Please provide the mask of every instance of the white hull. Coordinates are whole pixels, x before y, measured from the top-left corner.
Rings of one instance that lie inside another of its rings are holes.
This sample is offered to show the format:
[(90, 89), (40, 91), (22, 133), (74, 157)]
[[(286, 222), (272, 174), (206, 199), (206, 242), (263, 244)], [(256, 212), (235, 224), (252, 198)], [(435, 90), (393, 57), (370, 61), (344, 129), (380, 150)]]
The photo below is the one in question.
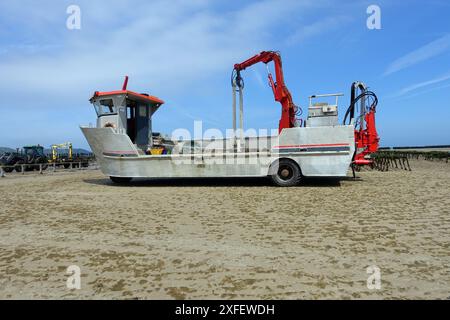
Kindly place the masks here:
[(103, 173), (108, 176), (117, 177), (143, 178), (194, 177), (245, 177), (266, 176), (271, 173), (270, 167), (277, 159), (286, 158), (294, 160), (299, 166), (303, 176), (314, 177), (346, 177), (355, 150), (354, 141), (354, 125), (344, 126), (339, 125), (326, 127), (304, 127), (284, 129), (278, 137), (251, 138), (247, 140), (247, 146), (238, 151), (233, 148), (232, 140), (206, 141), (196, 141), (197, 145), (203, 146), (191, 153), (163, 155), (145, 155), (133, 144), (128, 136), (120, 131), (112, 128), (98, 128), (80, 127), (97, 159)]

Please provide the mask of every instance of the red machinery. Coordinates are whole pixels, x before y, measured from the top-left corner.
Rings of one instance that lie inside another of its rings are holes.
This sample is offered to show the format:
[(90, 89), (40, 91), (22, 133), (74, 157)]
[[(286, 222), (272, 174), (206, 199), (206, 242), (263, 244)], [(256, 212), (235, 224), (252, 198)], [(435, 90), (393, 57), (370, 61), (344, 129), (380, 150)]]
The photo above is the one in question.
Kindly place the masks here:
[[(363, 82), (353, 82), (351, 89), (351, 98), (350, 105), (344, 117), (344, 125), (349, 117), (349, 123), (353, 122), (355, 126), (355, 136), (356, 152), (354, 158), (354, 164), (359, 166), (364, 165), (371, 165), (374, 161), (368, 158), (369, 155), (376, 152), (378, 149), (380, 139), (376, 130), (375, 117), (376, 107), (378, 103), (377, 96), (372, 92), (367, 90), (367, 88)], [(360, 112), (359, 117), (355, 120), (355, 109), (359, 103), (360, 107)], [(355, 95), (358, 91), (358, 96)]]
[(285, 84), (283, 74), (281, 57), (278, 52), (270, 51), (263, 51), (258, 54), (241, 63), (235, 64), (233, 69), (236, 73), (235, 80), (239, 87), (242, 85), (242, 79), (240, 75), (240, 72), (248, 67), (260, 62), (267, 64), (272, 61), (274, 62), (276, 82), (274, 81), (271, 73), (268, 74), (269, 84), (271, 86), (275, 100), (281, 103), (282, 107), (282, 111), (281, 118), (279, 122), (279, 133), (285, 128), (291, 128), (296, 126), (296, 117), (301, 111), (293, 102), (291, 94)]
[[(348, 125), (353, 122), (355, 126), (355, 136), (356, 152), (354, 158), (354, 164), (359, 165), (371, 165), (373, 161), (367, 157), (372, 153), (377, 152), (379, 140), (375, 124), (375, 114), (378, 101), (376, 95), (372, 92), (367, 90), (367, 87), (361, 82), (353, 82), (351, 90), (351, 102), (344, 118), (344, 125), (349, 117)], [(270, 62), (274, 62), (276, 82), (274, 81), (271, 72), (268, 73), (269, 84), (271, 87), (276, 101), (280, 102), (282, 106), (282, 111), (281, 118), (279, 122), (279, 133), (285, 128), (291, 128), (297, 126), (296, 121), (300, 121), (299, 127), (303, 122), (295, 117), (301, 114), (301, 109), (294, 104), (291, 94), (285, 84), (283, 74), (281, 57), (278, 52), (270, 51), (263, 51), (241, 63), (235, 64), (232, 82), (242, 91), (243, 85), (243, 81), (239, 72), (257, 63), (261, 62), (267, 65)], [(355, 109), (358, 103), (360, 106), (360, 112), (359, 117), (355, 120)], [(355, 96), (358, 91), (359, 95)]]

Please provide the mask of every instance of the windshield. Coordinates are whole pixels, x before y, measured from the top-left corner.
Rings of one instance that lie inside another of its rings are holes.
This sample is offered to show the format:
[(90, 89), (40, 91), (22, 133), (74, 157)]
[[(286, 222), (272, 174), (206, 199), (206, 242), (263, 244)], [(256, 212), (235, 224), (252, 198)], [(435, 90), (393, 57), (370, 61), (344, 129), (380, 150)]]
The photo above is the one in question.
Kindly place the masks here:
[(44, 156), (43, 149), (42, 147), (39, 148), (24, 148), (25, 154), (28, 155), (32, 155), (36, 154), (40, 156)]
[(98, 116), (103, 115), (111, 114), (115, 114), (117, 112), (115, 106), (114, 108), (113, 99), (103, 99), (95, 102), (94, 103), (95, 109), (97, 113)]

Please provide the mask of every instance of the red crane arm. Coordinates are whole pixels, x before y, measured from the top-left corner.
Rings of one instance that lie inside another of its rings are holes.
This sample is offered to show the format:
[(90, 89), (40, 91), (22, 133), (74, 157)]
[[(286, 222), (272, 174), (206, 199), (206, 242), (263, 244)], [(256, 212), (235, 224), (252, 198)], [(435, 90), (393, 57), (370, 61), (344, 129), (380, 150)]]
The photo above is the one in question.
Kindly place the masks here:
[(285, 84), (283, 74), (281, 57), (278, 52), (270, 51), (263, 51), (241, 63), (235, 64), (234, 68), (238, 73), (243, 70), (257, 63), (261, 62), (266, 64), (273, 61), (274, 62), (276, 82), (274, 82), (271, 74), (268, 75), (269, 83), (271, 87), (276, 101), (281, 103), (282, 107), (282, 113), (279, 125), (279, 133), (285, 128), (291, 128), (295, 126), (297, 108), (293, 102), (291, 94)]

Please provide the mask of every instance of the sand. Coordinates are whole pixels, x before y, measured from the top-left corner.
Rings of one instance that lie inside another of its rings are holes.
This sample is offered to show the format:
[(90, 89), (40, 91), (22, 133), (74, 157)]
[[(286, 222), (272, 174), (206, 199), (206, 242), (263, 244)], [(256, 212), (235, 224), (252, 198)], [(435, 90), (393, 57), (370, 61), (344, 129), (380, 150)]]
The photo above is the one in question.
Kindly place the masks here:
[[(115, 186), (97, 170), (26, 175), (14, 174), (0, 179), (0, 299), (213, 299), (222, 298), (229, 299), (447, 299), (450, 295), (450, 164), (440, 162), (412, 161), (412, 172), (398, 170), (389, 172), (365, 171), (358, 173), (360, 179), (337, 182), (325, 180), (309, 181), (303, 186), (288, 189), (273, 187), (266, 180), (254, 179), (139, 181), (127, 186)], [(81, 289), (68, 289), (66, 268), (75, 264), (81, 268)], [(381, 289), (368, 289), (366, 268), (372, 265), (379, 267), (381, 272)]]

